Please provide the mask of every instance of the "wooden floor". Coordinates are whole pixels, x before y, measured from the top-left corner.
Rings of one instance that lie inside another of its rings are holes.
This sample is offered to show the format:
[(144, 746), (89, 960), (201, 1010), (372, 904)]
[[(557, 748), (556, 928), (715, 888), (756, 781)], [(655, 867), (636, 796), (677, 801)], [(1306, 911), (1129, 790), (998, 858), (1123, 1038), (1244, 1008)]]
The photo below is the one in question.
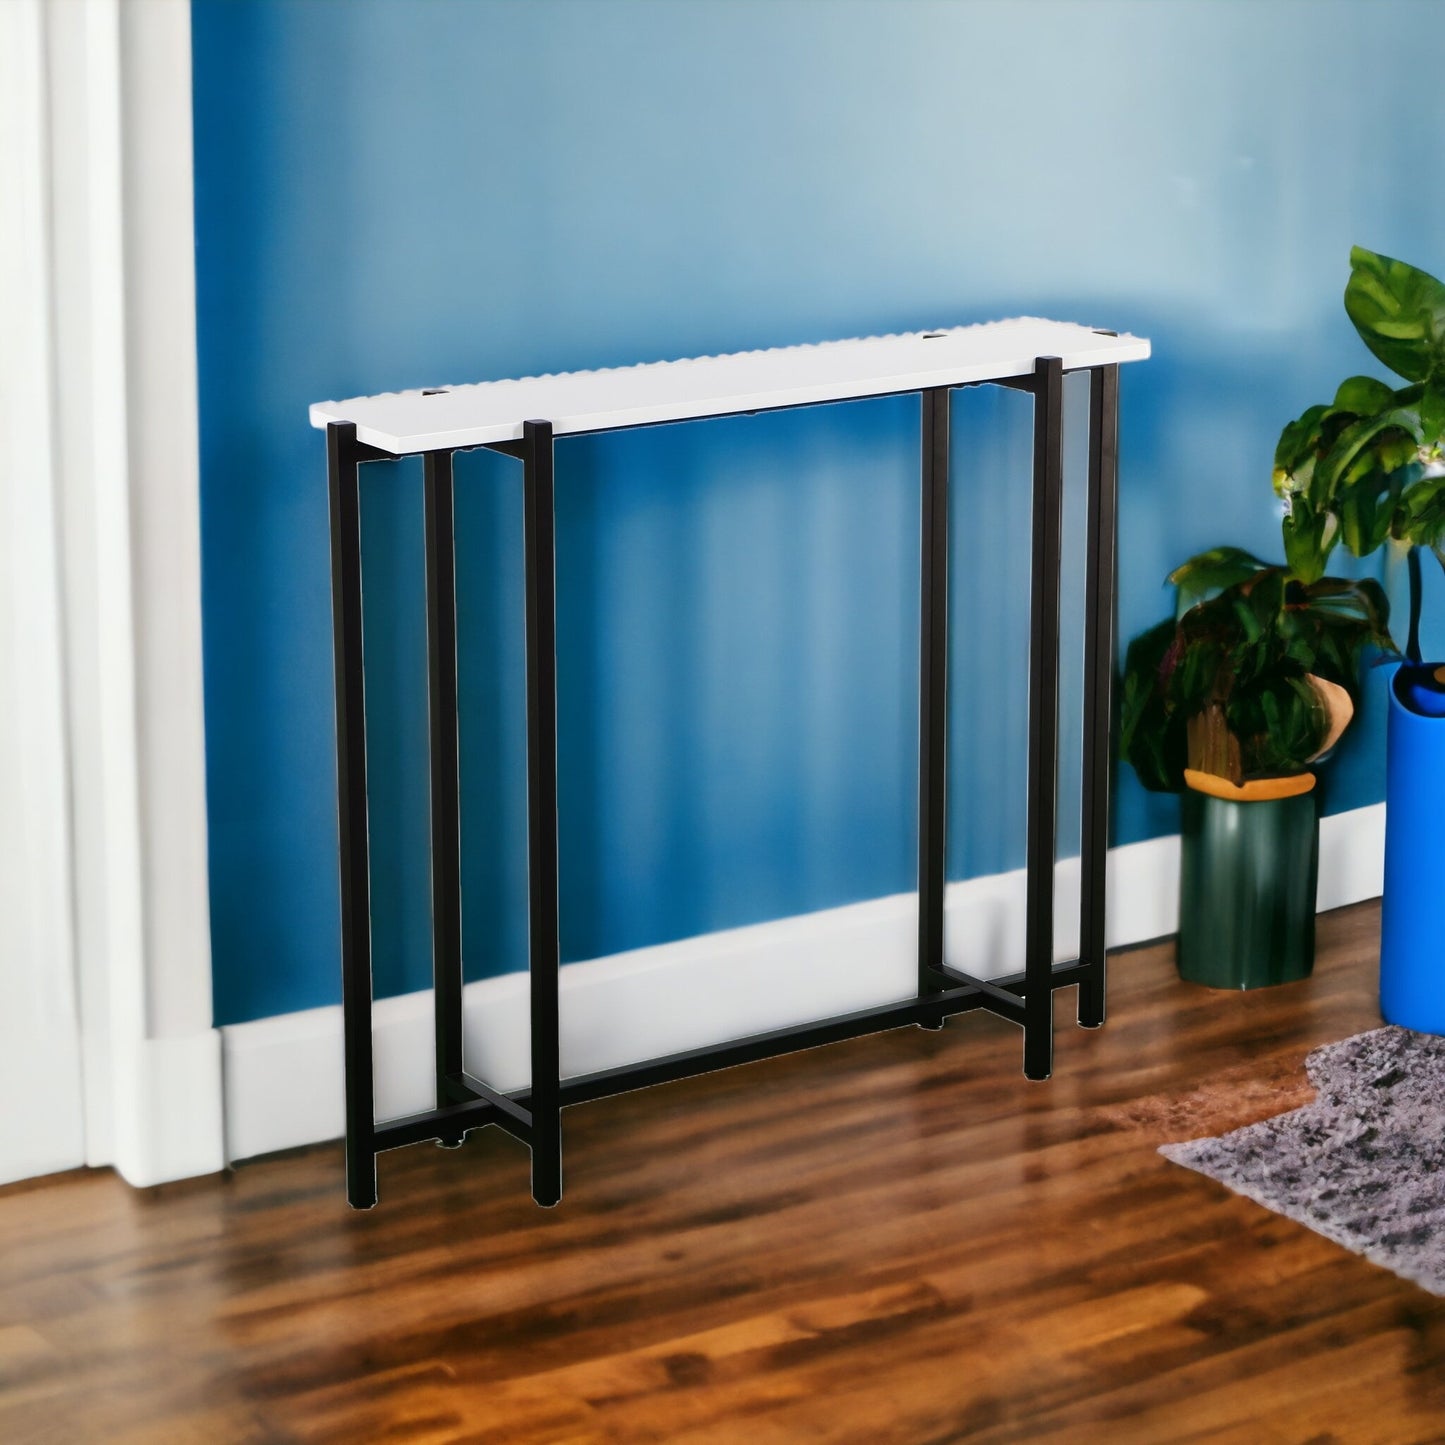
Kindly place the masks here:
[(1019, 1033), (998, 1019), (970, 1013), (936, 1034), (910, 1029), (574, 1109), (566, 1117), (566, 1201), (552, 1212), (529, 1203), (525, 1151), (491, 1130), (451, 1153), (426, 1144), (382, 1157), (380, 1207), (366, 1215), (345, 1208), (337, 1144), (242, 1165), (232, 1174), (136, 1193), (101, 1171), (0, 1189), (0, 1442), (150, 1442), (721, 1442), (762, 1445), (820, 1442), (1067, 1441), (1408, 1442), (1445, 1440), (1445, 1303), (1156, 1154), (1159, 1142), (1216, 1132), (1303, 1102), (1302, 1058), (1310, 1048), (1378, 1024), (1373, 972), (1379, 914), (1372, 904), (1325, 917), (1312, 981), (1241, 996), (1180, 985), (1166, 945), (1120, 955), (1113, 966), (1110, 1024), (1096, 1033), (1071, 1026), (1072, 991), (1060, 994), (1057, 1072), (1049, 1084), (1023, 1080)]

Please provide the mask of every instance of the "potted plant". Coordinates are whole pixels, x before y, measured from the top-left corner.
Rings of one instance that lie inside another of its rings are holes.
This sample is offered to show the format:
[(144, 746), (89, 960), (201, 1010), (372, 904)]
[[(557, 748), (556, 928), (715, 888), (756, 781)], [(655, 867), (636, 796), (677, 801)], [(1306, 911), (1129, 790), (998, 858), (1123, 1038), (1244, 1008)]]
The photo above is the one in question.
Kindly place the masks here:
[(1345, 310), (1365, 345), (1404, 385), (1356, 375), (1341, 383), (1332, 402), (1311, 407), (1283, 430), (1275, 455), (1275, 488), (1285, 501), (1284, 542), (1289, 565), (1306, 581), (1323, 576), (1331, 550), (1339, 541), (1360, 558), (1384, 546), (1405, 557), (1409, 586), (1409, 620), (1404, 659), (1389, 681), (1386, 850), (1381, 952), (1381, 1005), (1385, 1020), (1423, 1031), (1445, 1034), (1445, 982), (1438, 962), (1437, 923), (1439, 800), (1445, 796), (1445, 667), (1423, 660), (1419, 634), (1422, 598), (1421, 551), (1427, 548), (1445, 567), (1445, 283), (1420, 269), (1356, 246), (1344, 295)]
[(1390, 649), (1387, 599), (1377, 582), (1324, 577), (1306, 581), (1239, 549), (1222, 547), (1197, 555), (1169, 576), (1179, 593), (1176, 615), (1138, 636), (1127, 651), (1121, 707), (1121, 751), (1147, 788), (1182, 794), (1180, 918), (1177, 959), (1182, 978), (1216, 987), (1251, 988), (1305, 977), (1312, 970), (1318, 849), (1318, 804), (1312, 767), (1332, 749), (1353, 716), (1361, 655), (1368, 645)]

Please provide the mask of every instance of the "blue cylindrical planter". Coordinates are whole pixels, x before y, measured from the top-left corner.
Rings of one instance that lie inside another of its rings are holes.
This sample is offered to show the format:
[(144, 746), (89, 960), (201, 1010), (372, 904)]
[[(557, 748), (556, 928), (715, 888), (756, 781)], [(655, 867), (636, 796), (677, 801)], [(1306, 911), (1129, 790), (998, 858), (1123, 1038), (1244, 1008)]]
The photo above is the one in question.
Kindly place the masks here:
[(1389, 684), (1385, 868), (1381, 941), (1381, 1009), (1386, 1022), (1422, 1032), (1445, 1034), (1445, 920), (1442, 869), (1445, 864), (1445, 717), (1425, 715), (1406, 706), (1401, 696), (1404, 668), (1394, 671)]

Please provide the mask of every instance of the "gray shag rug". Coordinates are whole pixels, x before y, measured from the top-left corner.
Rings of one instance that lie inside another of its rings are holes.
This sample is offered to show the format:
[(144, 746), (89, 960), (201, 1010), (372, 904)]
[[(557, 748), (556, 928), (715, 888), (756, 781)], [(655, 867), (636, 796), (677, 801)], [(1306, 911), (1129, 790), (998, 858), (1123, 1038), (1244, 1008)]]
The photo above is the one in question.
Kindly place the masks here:
[(1445, 1038), (1387, 1026), (1312, 1051), (1305, 1066), (1319, 1097), (1303, 1107), (1221, 1136), (1162, 1146), (1160, 1153), (1291, 1219), (1440, 1296), (1445, 1296)]

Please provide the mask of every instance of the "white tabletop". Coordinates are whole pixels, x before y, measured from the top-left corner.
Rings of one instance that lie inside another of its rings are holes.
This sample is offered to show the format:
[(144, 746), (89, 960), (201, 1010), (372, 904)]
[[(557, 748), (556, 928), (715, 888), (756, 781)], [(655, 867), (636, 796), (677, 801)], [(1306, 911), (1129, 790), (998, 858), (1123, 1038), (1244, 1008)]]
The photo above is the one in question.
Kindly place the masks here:
[(319, 429), (333, 422), (354, 422), (358, 441), (397, 455), (518, 440), (526, 420), (547, 420), (558, 436), (784, 407), (838, 401), (1028, 375), (1039, 356), (1058, 356), (1067, 370), (1146, 359), (1150, 342), (1127, 334), (1114, 336), (1078, 324), (1020, 318), (932, 332), (908, 333), (590, 371), (414, 390), (312, 405), (309, 419)]

